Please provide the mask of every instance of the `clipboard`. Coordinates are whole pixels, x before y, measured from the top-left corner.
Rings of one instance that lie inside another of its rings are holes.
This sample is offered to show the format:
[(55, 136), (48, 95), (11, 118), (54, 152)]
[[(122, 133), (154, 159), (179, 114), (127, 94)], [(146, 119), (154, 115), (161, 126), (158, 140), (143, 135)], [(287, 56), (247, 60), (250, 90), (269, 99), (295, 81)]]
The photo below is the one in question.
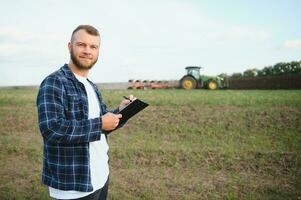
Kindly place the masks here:
[(149, 104), (139, 99), (135, 99), (135, 100), (128, 104), (126, 107), (119, 111), (119, 114), (122, 114), (122, 117), (119, 122), (119, 125), (124, 123), (139, 112), (141, 111), (149, 105)]

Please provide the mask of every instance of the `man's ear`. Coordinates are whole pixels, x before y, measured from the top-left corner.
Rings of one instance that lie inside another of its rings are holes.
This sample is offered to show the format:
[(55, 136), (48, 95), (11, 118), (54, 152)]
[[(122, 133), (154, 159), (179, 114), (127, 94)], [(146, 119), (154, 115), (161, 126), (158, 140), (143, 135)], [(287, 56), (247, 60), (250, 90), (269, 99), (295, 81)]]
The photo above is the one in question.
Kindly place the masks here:
[(72, 43), (70, 41), (68, 44), (69, 53), (70, 52), (72, 47)]

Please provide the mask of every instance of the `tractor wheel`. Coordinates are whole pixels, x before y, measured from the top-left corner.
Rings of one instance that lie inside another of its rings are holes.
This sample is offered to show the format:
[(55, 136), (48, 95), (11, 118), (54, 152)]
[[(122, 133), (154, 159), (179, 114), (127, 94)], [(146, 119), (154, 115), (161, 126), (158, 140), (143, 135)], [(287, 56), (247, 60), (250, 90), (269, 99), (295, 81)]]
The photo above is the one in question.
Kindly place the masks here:
[(213, 90), (217, 89), (218, 85), (216, 81), (212, 80), (211, 79), (208, 83), (208, 89)]
[(197, 81), (192, 77), (190, 76), (186, 76), (184, 77), (183, 77), (181, 81), (181, 85), (183, 89), (189, 89), (187, 90), (191, 89), (195, 89), (197, 85)]

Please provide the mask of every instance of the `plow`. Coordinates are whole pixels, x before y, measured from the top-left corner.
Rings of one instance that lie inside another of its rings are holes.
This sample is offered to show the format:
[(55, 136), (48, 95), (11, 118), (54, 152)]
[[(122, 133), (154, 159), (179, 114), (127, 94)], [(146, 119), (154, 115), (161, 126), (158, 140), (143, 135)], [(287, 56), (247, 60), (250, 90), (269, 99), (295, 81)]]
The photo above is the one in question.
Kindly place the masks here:
[(140, 80), (129, 80), (129, 85), (128, 89), (167, 89), (174, 88), (170, 82), (171, 81), (165, 81), (147, 80), (142, 81)]

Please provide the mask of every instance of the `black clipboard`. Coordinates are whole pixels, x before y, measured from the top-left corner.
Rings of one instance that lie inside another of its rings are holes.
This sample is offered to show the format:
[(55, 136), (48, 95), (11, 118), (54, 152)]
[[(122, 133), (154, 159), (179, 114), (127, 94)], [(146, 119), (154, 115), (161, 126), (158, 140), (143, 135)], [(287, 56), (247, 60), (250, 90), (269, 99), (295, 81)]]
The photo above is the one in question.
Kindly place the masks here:
[(122, 118), (120, 119), (119, 124), (123, 124), (124, 123), (139, 112), (141, 111), (149, 105), (149, 104), (139, 99), (136, 99), (131, 102), (124, 108), (120, 111), (119, 110), (119, 114), (122, 114)]

